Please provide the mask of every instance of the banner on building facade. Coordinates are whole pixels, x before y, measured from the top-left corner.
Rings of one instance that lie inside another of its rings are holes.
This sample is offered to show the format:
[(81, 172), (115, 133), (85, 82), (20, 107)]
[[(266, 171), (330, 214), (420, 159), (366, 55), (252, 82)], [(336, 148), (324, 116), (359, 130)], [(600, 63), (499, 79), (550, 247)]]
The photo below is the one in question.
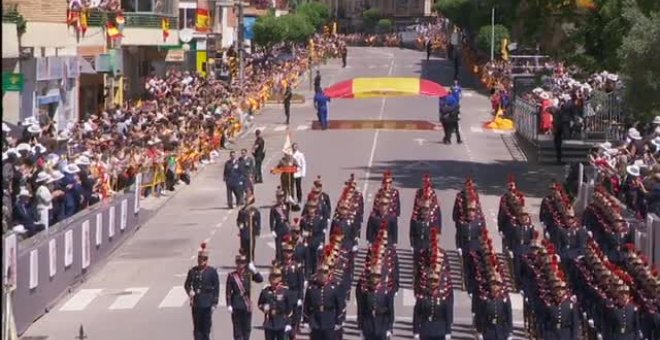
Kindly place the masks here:
[(208, 0), (197, 0), (196, 17), (196, 23), (195, 25), (196, 31), (203, 32), (209, 32), (211, 27), (210, 22), (210, 8)]

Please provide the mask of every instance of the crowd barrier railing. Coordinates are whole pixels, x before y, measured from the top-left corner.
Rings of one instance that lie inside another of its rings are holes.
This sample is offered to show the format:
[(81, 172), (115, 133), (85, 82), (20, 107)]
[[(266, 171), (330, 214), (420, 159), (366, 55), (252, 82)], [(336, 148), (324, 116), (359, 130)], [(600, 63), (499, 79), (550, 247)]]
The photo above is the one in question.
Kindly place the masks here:
[[(634, 228), (634, 240), (636, 248), (646, 255), (653, 266), (660, 266), (660, 217), (653, 213), (649, 213), (645, 220), (640, 220), (636, 217), (636, 213), (624, 206), (624, 217)], [(580, 164), (578, 180), (578, 193), (574, 205), (574, 211), (580, 215), (591, 202), (598, 182), (598, 176), (597, 169)]]
[(513, 118), (515, 122), (516, 129), (516, 133), (530, 142), (534, 143), (538, 140), (539, 122), (539, 111), (536, 105), (530, 103), (519, 97), (516, 97), (513, 106)]
[(139, 174), (134, 186), (65, 220), (30, 238), (19, 242), (18, 234), (10, 233), (3, 237), (4, 254), (3, 259), (3, 283), (12, 290), (13, 312), (18, 334), (23, 334), (33, 322), (48, 311), (59, 298), (82, 280), (110, 255), (118, 247), (136, 231), (141, 222), (138, 213), (140, 209), (140, 199), (138, 190), (140, 179)]
[(599, 91), (594, 91), (590, 99), (584, 103), (583, 107), (584, 127), (584, 134), (585, 138), (589, 139), (594, 137), (599, 138), (604, 138), (607, 140), (622, 140), (626, 134), (624, 123), (626, 118), (626, 114), (622, 90), (616, 90), (611, 92)]

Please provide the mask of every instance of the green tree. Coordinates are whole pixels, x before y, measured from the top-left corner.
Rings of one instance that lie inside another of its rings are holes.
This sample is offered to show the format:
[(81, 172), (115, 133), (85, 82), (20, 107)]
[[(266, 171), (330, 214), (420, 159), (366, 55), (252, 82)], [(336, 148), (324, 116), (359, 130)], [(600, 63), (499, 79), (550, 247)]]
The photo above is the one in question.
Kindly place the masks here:
[(364, 24), (369, 28), (373, 28), (382, 17), (380, 10), (376, 8), (372, 8), (364, 11), (362, 14)]
[(279, 43), (283, 41), (286, 33), (286, 28), (283, 24), (283, 21), (271, 15), (259, 17), (253, 26), (254, 38), (255, 44), (265, 47), (271, 47), (275, 44)]
[(434, 5), (434, 9), (460, 27), (465, 28), (469, 27), (472, 15), (475, 8), (473, 4), (470, 0), (438, 0)]
[(380, 19), (377, 23), (377, 25), (376, 25), (379, 31), (384, 32), (389, 32), (392, 30), (393, 24), (392, 20), (388, 19)]
[(297, 7), (295, 12), (302, 15), (306, 16), (308, 20), (316, 29), (320, 29), (322, 27), (326, 24), (330, 17), (330, 12), (328, 6), (319, 2), (315, 1), (302, 4)]
[[(491, 25), (487, 25), (481, 27), (477, 36), (477, 47), (485, 52), (489, 52), (491, 48), (492, 29)], [(503, 39), (510, 39), (509, 30), (504, 26), (498, 24), (494, 26), (494, 33), (495, 55), (500, 55), (501, 51), (500, 47)]]
[(306, 16), (299, 14), (288, 14), (278, 18), (284, 28), (284, 34), (283, 41), (290, 43), (300, 43), (305, 42), (314, 34), (315, 30), (314, 26), (311, 24)]
[(618, 50), (618, 56), (621, 61), (621, 68), (626, 86), (626, 102), (632, 113), (641, 119), (648, 119), (655, 115), (660, 115), (660, 77), (660, 64), (657, 59), (660, 54), (660, 11), (645, 15), (638, 8), (630, 7), (623, 13), (626, 20), (634, 23), (629, 31), (622, 40), (622, 44)]

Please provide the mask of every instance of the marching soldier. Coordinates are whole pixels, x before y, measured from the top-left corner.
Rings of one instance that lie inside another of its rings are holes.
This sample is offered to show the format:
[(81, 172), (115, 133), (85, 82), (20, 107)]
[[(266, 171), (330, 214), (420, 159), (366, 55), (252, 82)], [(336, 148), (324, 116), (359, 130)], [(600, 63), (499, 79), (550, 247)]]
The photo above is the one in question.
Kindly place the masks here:
[(319, 209), (316, 201), (308, 201), (305, 207), (300, 223), (301, 228), (306, 235), (307, 233), (307, 242), (308, 248), (307, 252), (306, 269), (308, 275), (311, 275), (317, 268), (317, 252), (322, 249), (325, 239), (325, 234), (326, 224), (324, 224), (323, 217), (318, 213)]
[(393, 326), (395, 317), (394, 304), (394, 296), (384, 283), (382, 277), (382, 267), (374, 267), (370, 272), (368, 280), (365, 282), (361, 281), (356, 288), (356, 297), (358, 308), (357, 323), (359, 328), (362, 332), (364, 338), (369, 340), (374, 339), (383, 339), (390, 338), (393, 333)]
[(248, 262), (253, 262), (255, 252), (256, 238), (260, 236), (261, 228), (261, 215), (258, 209), (254, 206), (255, 200), (253, 192), (248, 192), (246, 200), (246, 205), (242, 207), (238, 214), (236, 223), (237, 223), (239, 229), (240, 245), (241, 253), (246, 254), (248, 258)]
[(520, 287), (522, 275), (522, 258), (530, 251), (532, 242), (535, 236), (535, 231), (528, 213), (522, 213), (517, 220), (518, 223), (512, 225), (509, 246), (511, 252), (510, 256), (513, 268), (513, 277), (517, 287)]
[(502, 290), (502, 283), (499, 278), (491, 281), (491, 285), (490, 292), (484, 292), (486, 296), (474, 297), (481, 300), (477, 303), (476, 318), (476, 328), (481, 334), (484, 340), (504, 340), (508, 339), (512, 332), (513, 328), (511, 303), (508, 294)]
[(236, 258), (236, 270), (232, 272), (227, 276), (226, 287), (226, 304), (230, 313), (232, 318), (233, 332), (235, 340), (249, 340), (252, 326), (252, 303), (250, 293), (251, 281), (258, 283), (263, 282), (263, 278), (252, 262), (248, 263), (247, 257), (239, 254)]
[(271, 233), (275, 239), (276, 249), (276, 258), (281, 258), (282, 253), (281, 250), (282, 238), (290, 233), (289, 218), (289, 208), (286, 202), (286, 194), (279, 186), (276, 195), (277, 202), (275, 206), (271, 207), (270, 212), (270, 224), (269, 222)]
[(294, 247), (290, 242), (286, 242), (282, 245), (283, 253), (283, 258), (280, 267), (282, 270), (282, 276), (284, 285), (288, 287), (289, 301), (295, 301), (295, 305), (291, 307), (293, 312), (290, 323), (292, 330), (291, 339), (295, 338), (300, 321), (303, 295), (303, 293), (307, 284), (305, 279), (303, 266), (294, 259)]
[(274, 266), (269, 277), (269, 284), (261, 292), (258, 301), (258, 307), (264, 314), (264, 319), (263, 326), (266, 340), (285, 340), (287, 334), (293, 330), (292, 326), (292, 317), (293, 309), (297, 301), (291, 301), (288, 289), (282, 282), (282, 272), (280, 268)]
[(465, 254), (466, 255), (471, 251), (479, 247), (479, 239), (484, 229), (484, 225), (483, 220), (478, 217), (477, 209), (473, 206), (468, 206), (466, 220), (458, 220), (457, 225), (458, 229), (456, 235), (459, 255)]
[(614, 301), (610, 304), (606, 305), (603, 318), (603, 325), (604, 327), (602, 335), (604, 339), (621, 340), (631, 340), (641, 338), (641, 333), (639, 321), (639, 310), (632, 298), (628, 285), (619, 280), (616, 285), (617, 293)]
[(336, 211), (337, 215), (332, 221), (330, 233), (332, 234), (339, 233), (343, 236), (345, 244), (350, 244), (354, 248), (356, 248), (358, 243), (360, 230), (359, 225), (356, 219), (355, 213), (351, 212), (350, 209), (345, 202), (341, 202), (337, 205), (337, 209)]
[(342, 328), (345, 316), (345, 300), (343, 294), (334, 283), (329, 280), (330, 270), (328, 266), (323, 266), (318, 271), (312, 282), (306, 289), (305, 299), (303, 311), (304, 320), (311, 330), (310, 340), (336, 340), (335, 333)]
[(569, 296), (566, 287), (566, 283), (555, 276), (553, 279), (553, 285), (552, 300), (546, 305), (541, 317), (539, 319), (542, 323), (541, 328), (541, 332), (543, 340), (576, 340), (580, 338), (580, 321), (577, 301), (574, 296)]
[(430, 245), (429, 241), (433, 230), (437, 230), (439, 233), (439, 226), (432, 222), (433, 220), (431, 213), (431, 202), (427, 200), (420, 208), (418, 215), (411, 218), (409, 236), (411, 247), (413, 251), (413, 260), (415, 265), (419, 264), (420, 256), (424, 251), (428, 249)]
[(369, 243), (373, 243), (375, 241), (378, 231), (385, 222), (387, 224), (388, 234), (391, 243), (395, 246), (398, 242), (398, 224), (395, 216), (391, 215), (390, 209), (391, 201), (386, 198), (382, 198), (378, 203), (378, 209), (373, 213), (371, 215), (368, 220), (366, 238)]
[(212, 312), (217, 306), (219, 299), (219, 279), (217, 271), (208, 265), (208, 260), (209, 256), (206, 243), (202, 243), (197, 257), (198, 265), (189, 270), (183, 287), (190, 298), (190, 304), (192, 308), (194, 335), (194, 340), (209, 340), (212, 326)]
[[(307, 262), (309, 258), (309, 247), (306, 238), (301, 235), (302, 231), (300, 225), (300, 219), (296, 217), (293, 219), (293, 223), (291, 227), (291, 243), (293, 246), (293, 250), (294, 258), (297, 263), (301, 264), (304, 269), (304, 273), (307, 274)], [(307, 277), (307, 275), (304, 276)]]
[(429, 275), (430, 282), (430, 286), (428, 290), (418, 296), (415, 305), (413, 315), (413, 331), (415, 340), (450, 339), (451, 337), (453, 318), (453, 292), (451, 287), (441, 287), (440, 274), (435, 271)]
[(331, 204), (329, 195), (323, 191), (322, 181), (321, 180), (321, 176), (318, 176), (314, 182), (314, 186), (312, 192), (318, 196), (319, 203), (319, 207), (321, 211), (321, 215), (324, 220), (328, 221), (331, 217)]
[(355, 215), (355, 220), (360, 227), (364, 220), (364, 198), (362, 193), (357, 190), (357, 184), (354, 174), (350, 174), (349, 180), (346, 183), (348, 191), (352, 196), (352, 202), (354, 206), (355, 210), (353, 211)]
[(395, 217), (399, 218), (400, 214), (400, 195), (398, 189), (393, 187), (393, 179), (391, 171), (388, 170), (383, 176), (382, 186), (376, 195), (376, 197), (383, 197), (384, 194), (390, 197), (392, 203), (391, 206), (391, 211)]

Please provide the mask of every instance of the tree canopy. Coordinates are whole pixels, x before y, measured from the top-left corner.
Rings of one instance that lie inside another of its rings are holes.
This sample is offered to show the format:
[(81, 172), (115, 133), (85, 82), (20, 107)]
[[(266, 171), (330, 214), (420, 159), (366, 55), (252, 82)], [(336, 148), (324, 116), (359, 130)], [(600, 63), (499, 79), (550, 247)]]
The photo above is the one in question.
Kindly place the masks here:
[(307, 19), (312, 25), (315, 29), (319, 29), (325, 25), (328, 21), (330, 17), (330, 13), (329, 8), (324, 4), (319, 2), (313, 1), (315, 2), (308, 2), (300, 5), (296, 8), (295, 13), (303, 15), (307, 17)]
[(258, 45), (266, 47), (270, 47), (273, 45), (284, 41), (286, 33), (286, 28), (281, 20), (273, 15), (258, 17), (253, 27), (254, 37), (254, 42)]
[(363, 21), (366, 27), (373, 29), (376, 25), (378, 21), (382, 18), (382, 15), (379, 9), (375, 8), (371, 8), (364, 11), (362, 14)]
[(379, 31), (384, 32), (390, 32), (392, 29), (394, 25), (391, 19), (380, 19), (377, 23), (377, 25), (376, 25)]
[[(477, 36), (477, 46), (484, 52), (489, 52), (491, 48), (492, 32), (493, 28), (489, 25), (485, 26), (482, 26)], [(499, 48), (503, 39), (510, 39), (509, 30), (504, 26), (499, 24), (494, 26), (494, 42), (495, 46), (494, 50), (496, 56), (501, 54), (501, 48)]]

